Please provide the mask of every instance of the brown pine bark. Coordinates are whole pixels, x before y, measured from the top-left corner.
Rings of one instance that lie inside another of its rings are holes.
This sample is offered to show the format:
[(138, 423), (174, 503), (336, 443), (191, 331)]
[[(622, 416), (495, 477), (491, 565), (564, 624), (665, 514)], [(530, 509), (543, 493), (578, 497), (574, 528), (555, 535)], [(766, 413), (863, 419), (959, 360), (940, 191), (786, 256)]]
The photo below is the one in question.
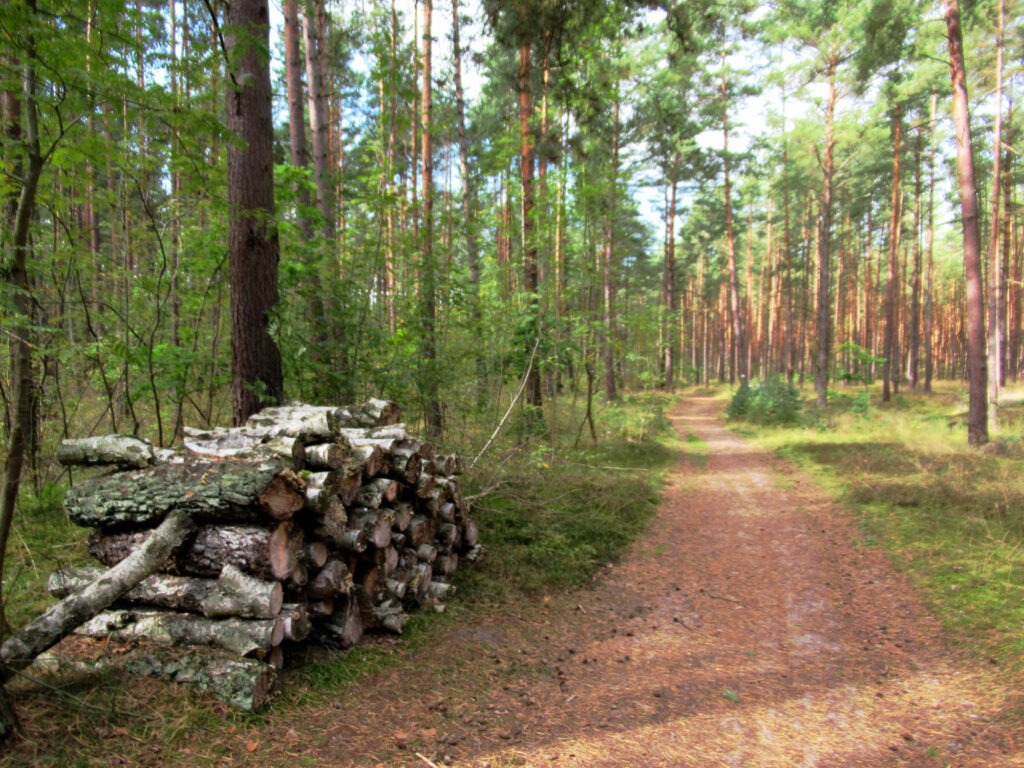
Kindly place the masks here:
[(675, 379), (677, 305), (677, 293), (675, 275), (675, 253), (674, 228), (676, 213), (678, 178), (680, 155), (678, 151), (674, 154), (669, 203), (666, 219), (666, 230), (664, 250), (664, 298), (666, 319), (663, 332), (664, 354), (664, 389), (669, 392), (673, 391)]
[(916, 390), (919, 384), (921, 300), (922, 255), (920, 231), (922, 182), (921, 175), (922, 129), (919, 124), (915, 137), (914, 206), (914, 218), (913, 264), (911, 280), (911, 291), (907, 372), (908, 382), (911, 390)]
[[(518, 80), (520, 135), (520, 171), (522, 191), (521, 217), (522, 221), (524, 288), (533, 318), (534, 338), (528, 340), (525, 352), (529, 357), (540, 332), (540, 320), (538, 254), (535, 235), (534, 208), (534, 176), (535, 154), (534, 143), (530, 125), (534, 107), (531, 83), (531, 45), (527, 42), (520, 46)], [(542, 406), (542, 392), (539, 365), (528, 368), (525, 392), (527, 404), (538, 409)]]
[(957, 163), (961, 209), (961, 220), (966, 278), (967, 328), (967, 360), (969, 387), (968, 442), (973, 446), (979, 446), (988, 442), (986, 390), (987, 378), (985, 343), (984, 306), (981, 263), (981, 245), (978, 218), (978, 210), (970, 131), (970, 117), (959, 7), (958, 0), (945, 0), (945, 9), (954, 119), (957, 147)]
[(326, 67), (327, 49), (327, 29), (326, 12), (324, 0), (309, 0), (303, 14), (302, 25), (305, 44), (309, 118), (311, 127), (314, 180), (316, 188), (316, 204), (323, 218), (323, 233), (327, 244), (333, 243), (335, 221), (329, 174), (329, 116)]
[(616, 318), (615, 295), (615, 230), (614, 223), (616, 204), (616, 188), (618, 172), (619, 100), (616, 95), (613, 106), (612, 153), (611, 173), (607, 197), (607, 207), (604, 218), (604, 243), (602, 259), (602, 275), (604, 306), (604, 371), (606, 399), (610, 402), (617, 400), (617, 389), (615, 371), (615, 332)]
[(733, 347), (731, 353), (735, 361), (735, 369), (741, 386), (749, 383), (744, 321), (739, 293), (738, 273), (736, 265), (735, 240), (732, 211), (730, 175), (730, 166), (728, 152), (728, 141), (729, 133), (727, 99), (727, 85), (723, 68), (720, 90), (722, 101), (723, 161), (724, 187), (724, 197), (729, 280), (729, 303), (732, 326)]
[(999, 394), (1002, 380), (1001, 361), (1001, 330), (999, 320), (1000, 315), (1002, 268), (999, 248), (1001, 228), (999, 224), (1000, 206), (1002, 143), (1003, 35), (1005, 9), (1005, 0), (1000, 0), (998, 8), (998, 21), (996, 43), (996, 103), (993, 145), (993, 169), (992, 173), (990, 233), (988, 253), (989, 259), (989, 312), (988, 335), (988, 431), (994, 433), (998, 428)]
[(882, 402), (889, 402), (891, 398), (891, 380), (899, 375), (899, 367), (896, 358), (896, 311), (898, 272), (897, 257), (898, 253), (900, 212), (901, 136), (902, 124), (901, 107), (898, 102), (894, 107), (893, 124), (893, 175), (890, 202), (890, 214), (888, 256), (888, 284), (886, 302), (886, 319), (883, 356), (885, 360), (883, 366), (883, 385)]
[(818, 342), (815, 385), (817, 405), (820, 409), (827, 407), (827, 390), (831, 335), (829, 306), (830, 302), (832, 206), (834, 165), (833, 154), (835, 143), (833, 123), (837, 94), (835, 81), (837, 62), (834, 56), (829, 62), (827, 70), (828, 82), (828, 95), (825, 127), (826, 131), (824, 159), (822, 163), (823, 187), (818, 224), (817, 251), (818, 271), (817, 302), (817, 338)]
[(231, 141), (228, 148), (229, 253), (232, 324), (232, 385), (234, 422), (239, 425), (266, 404), (283, 400), (283, 380), (280, 351), (270, 333), (272, 315), (278, 303), (277, 276), (279, 245), (274, 209), (271, 98), (269, 67), (269, 18), (267, 0), (239, 0), (231, 3), (228, 13), (228, 44), (233, 66), (227, 96), (227, 125), (243, 142), (242, 147)]

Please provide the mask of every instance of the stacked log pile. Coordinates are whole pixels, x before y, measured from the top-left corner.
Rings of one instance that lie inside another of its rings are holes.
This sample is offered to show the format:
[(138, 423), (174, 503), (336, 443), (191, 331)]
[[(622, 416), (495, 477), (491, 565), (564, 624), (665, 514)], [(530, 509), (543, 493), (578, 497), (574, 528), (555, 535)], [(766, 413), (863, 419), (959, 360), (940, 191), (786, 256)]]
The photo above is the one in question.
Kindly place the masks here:
[[(357, 643), (368, 629), (401, 634), (411, 610), (428, 606), (441, 611), (454, 589), (447, 580), (461, 563), (481, 557), (478, 530), (457, 482), (464, 465), (459, 455), (437, 455), (428, 444), (409, 435), (393, 402), (373, 400), (358, 407), (322, 407), (299, 404), (264, 409), (240, 428), (201, 430), (186, 428), (183, 452), (155, 450), (145, 441), (118, 435), (64, 442), (58, 456), (65, 464), (114, 466), (117, 470), (80, 482), (67, 493), (64, 506), (72, 521), (91, 528), (89, 550), (104, 566), (114, 566), (136, 551), (170, 513), (185, 511), (194, 523), (193, 530), (160, 566), (112, 605), (77, 629), (77, 634), (123, 641), (143, 640), (162, 645), (214, 648), (220, 654), (191, 663), (205, 687), (217, 693), (217, 668), (230, 669), (228, 701), (249, 710), (260, 705), (289, 646), (312, 639), (332, 639), (345, 647)], [(52, 574), (49, 589), (57, 598), (79, 593), (106, 573), (104, 568), (74, 568)], [(148, 670), (170, 668), (175, 679), (183, 679), (181, 663), (150, 662)]]

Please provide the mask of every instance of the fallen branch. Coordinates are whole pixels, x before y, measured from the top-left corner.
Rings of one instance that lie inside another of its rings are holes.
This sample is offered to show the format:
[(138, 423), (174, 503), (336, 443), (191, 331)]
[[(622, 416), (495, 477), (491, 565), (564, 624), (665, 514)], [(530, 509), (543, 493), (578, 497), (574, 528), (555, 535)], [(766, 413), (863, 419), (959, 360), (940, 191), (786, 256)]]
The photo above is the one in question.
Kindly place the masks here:
[(538, 338), (535, 343), (525, 372), (519, 388), (503, 417), (486, 443), (471, 463), (470, 469), (474, 468), (476, 464), (494, 440), (508, 419), (513, 409), (523, 392), (529, 376), (540, 339)]

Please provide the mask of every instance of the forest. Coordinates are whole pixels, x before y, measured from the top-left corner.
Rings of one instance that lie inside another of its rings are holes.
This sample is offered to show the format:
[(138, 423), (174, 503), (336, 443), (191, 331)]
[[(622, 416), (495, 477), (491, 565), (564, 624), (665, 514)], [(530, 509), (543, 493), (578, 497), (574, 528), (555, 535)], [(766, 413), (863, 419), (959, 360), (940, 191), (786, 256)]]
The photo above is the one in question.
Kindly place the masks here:
[(379, 397), (402, 404), (404, 420), (445, 447), (479, 446), (492, 428), (507, 425), (521, 441), (597, 443), (608, 428), (606, 410), (626, 395), (722, 383), (741, 393), (769, 386), (811, 387), (820, 413), (840, 394), (880, 384), (882, 401), (951, 381), (968, 390), (967, 440), (976, 447), (999, 435), (1001, 392), (1024, 374), (1024, 217), (1020, 153), (1024, 6), (1017, 2), (816, 1), (490, 0), (459, 1), (187, 0), (21, 0), (0, 6), (0, 196), (3, 206), (0, 324), (7, 349), (0, 367), (5, 467), (0, 502), (0, 553), (6, 550), (19, 494), (59, 496), (70, 477), (52, 460), (60, 440), (109, 433), (136, 435), (163, 447), (181, 443), (184, 428), (237, 425), (263, 406), (286, 401), (342, 405)]
[[(354, 402), (369, 395), (395, 399), (441, 436), (525, 382), (524, 403), (540, 431), (559, 411), (546, 405), (568, 396), (615, 401), (621, 390), (667, 388), (693, 381), (813, 380), (821, 407), (831, 384), (883, 381), (886, 391), (929, 389), (935, 379), (971, 379), (988, 366), (990, 416), (997, 414), (998, 389), (1023, 366), (1019, 136), (1020, 9), (1002, 2), (959, 7), (911, 2), (746, 4), (545, 2), (421, 5), (286, 3), (246, 43), (217, 4), (186, 2), (12, 4), (4, 9), (4, 328), (11, 351), (1, 379), (8, 435), (22, 412), (28, 466), (35, 478), (57, 439), (101, 432), (137, 433), (165, 446), (180, 438), (183, 425), (210, 426), (231, 421), (232, 365), (231, 290), (263, 311), (259, 356), (281, 356), (276, 377), (253, 372), (245, 390), (257, 401)], [(229, 159), (244, 132), (225, 107), (249, 44), (270, 74), (273, 165), (272, 188), (258, 191), (254, 174), (231, 177)], [(259, 276), (232, 272), (228, 249), (233, 184), (260, 201), (275, 252)], [(972, 395), (972, 442), (982, 438)], [(949, 29), (965, 41), (953, 51)], [(19, 349), (29, 361), (16, 375)]]

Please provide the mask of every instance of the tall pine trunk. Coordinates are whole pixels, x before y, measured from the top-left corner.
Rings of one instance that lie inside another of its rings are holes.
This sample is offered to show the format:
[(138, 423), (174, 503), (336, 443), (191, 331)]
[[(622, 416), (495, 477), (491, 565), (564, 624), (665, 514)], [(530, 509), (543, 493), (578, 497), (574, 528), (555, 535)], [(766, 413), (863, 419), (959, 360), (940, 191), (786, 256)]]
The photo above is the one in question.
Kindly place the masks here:
[(274, 207), (271, 95), (269, 68), (269, 20), (267, 0), (233, 0), (228, 13), (229, 46), (233, 66), (227, 96), (227, 126), (242, 139), (242, 144), (229, 143), (228, 153), (229, 249), (232, 328), (233, 375), (232, 380), (234, 422), (239, 425), (264, 405), (283, 400), (283, 380), (280, 352), (270, 330), (278, 300), (277, 277), (279, 246)]
[(993, 169), (992, 173), (990, 235), (988, 252), (989, 258), (989, 313), (988, 336), (988, 431), (995, 432), (998, 428), (999, 395), (1002, 378), (1001, 364), (1000, 300), (1002, 272), (999, 247), (1000, 241), (1000, 202), (1002, 147), (1002, 97), (1003, 75), (1003, 34), (1005, 7), (1005, 0), (999, 1), (996, 43), (995, 86), (996, 105), (993, 145)]
[[(521, 211), (521, 221), (523, 248), (523, 285), (529, 307), (530, 321), (533, 331), (525, 349), (527, 361), (532, 359), (532, 351), (539, 340), (540, 322), (538, 255), (535, 231), (534, 171), (535, 153), (530, 124), (533, 112), (533, 99), (531, 81), (531, 45), (525, 42), (519, 50), (518, 94), (521, 144), (520, 149), (520, 170), (522, 190)], [(542, 406), (542, 393), (539, 366), (529, 364), (525, 391), (527, 404), (538, 409)]]
[(828, 65), (828, 99), (826, 109), (826, 137), (824, 158), (822, 164), (823, 188), (818, 226), (817, 249), (818, 273), (817, 302), (817, 339), (818, 343), (815, 388), (818, 408), (827, 407), (827, 389), (830, 354), (830, 316), (829, 305), (830, 287), (832, 203), (834, 166), (833, 153), (835, 143), (833, 123), (837, 94), (835, 81), (837, 62), (833, 56)]
[(900, 219), (901, 130), (902, 126), (901, 106), (898, 102), (894, 107), (893, 124), (893, 175), (890, 202), (890, 216), (888, 254), (888, 282), (886, 302), (886, 322), (885, 326), (883, 356), (885, 360), (883, 366), (883, 387), (882, 402), (889, 402), (891, 398), (891, 381), (900, 375), (897, 357), (896, 307), (897, 299), (898, 269), (897, 259), (899, 243)]
[(437, 369), (436, 286), (437, 271), (433, 246), (433, 182), (431, 46), (432, 24), (432, 0), (423, 0), (424, 16), (422, 38), (421, 142), (422, 178), (422, 216), (420, 230), (420, 246), (421, 260), (419, 280), (423, 331), (420, 348), (425, 365), (421, 377), (421, 389), (424, 400), (425, 416), (428, 434), (438, 439), (443, 431), (443, 420), (439, 392), (439, 373)]
[(727, 102), (727, 84), (723, 68), (720, 90), (722, 101), (723, 151), (724, 197), (729, 279), (729, 303), (732, 326), (733, 347), (731, 354), (735, 361), (735, 369), (741, 386), (748, 383), (748, 359), (745, 338), (745, 324), (740, 299), (732, 209), (728, 144), (729, 132)]
[(969, 387), (968, 441), (971, 446), (979, 446), (988, 442), (986, 390), (987, 379), (983, 292), (981, 262), (981, 247), (971, 138), (969, 105), (958, 0), (945, 0), (945, 11), (957, 152), (957, 163), (961, 209), (961, 220), (966, 278), (967, 326), (967, 360)]

